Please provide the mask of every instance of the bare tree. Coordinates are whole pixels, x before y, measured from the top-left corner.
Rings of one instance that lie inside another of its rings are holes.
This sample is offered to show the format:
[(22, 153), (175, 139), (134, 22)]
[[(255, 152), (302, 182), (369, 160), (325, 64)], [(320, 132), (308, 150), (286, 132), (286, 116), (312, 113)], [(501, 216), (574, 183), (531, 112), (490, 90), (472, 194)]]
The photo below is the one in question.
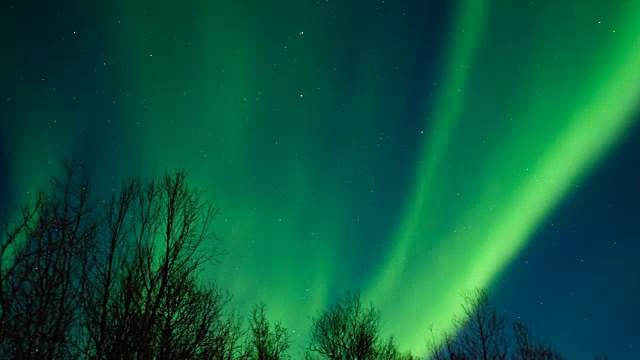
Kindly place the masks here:
[(247, 352), (250, 360), (280, 360), (286, 358), (286, 352), (289, 347), (290, 343), (286, 328), (279, 322), (272, 326), (266, 316), (266, 306), (263, 302), (252, 306), (251, 315), (249, 319), (249, 348)]
[(248, 355), (246, 349), (243, 345), (242, 340), (246, 334), (242, 329), (242, 317), (238, 316), (232, 312), (224, 318), (218, 319), (213, 327), (211, 334), (205, 343), (204, 352), (195, 359), (229, 360), (248, 360)]
[(22, 262), (21, 256), (23, 257), (27, 255), (22, 249), (26, 236), (34, 231), (36, 223), (37, 215), (44, 202), (43, 193), (39, 191), (33, 204), (28, 203), (22, 209), (20, 215), (16, 221), (4, 223), (2, 225), (2, 232), (0, 240), (0, 349), (3, 348), (11, 334), (10, 330), (13, 324), (13, 319), (9, 318), (11, 314), (11, 308), (14, 296), (13, 289), (9, 284), (15, 284), (18, 265)]
[(380, 343), (378, 347), (376, 359), (383, 360), (419, 360), (409, 352), (401, 352), (398, 347), (393, 336), (389, 336), (386, 341)]
[(427, 358), (431, 360), (470, 360), (463, 351), (460, 342), (449, 333), (445, 333), (440, 336), (438, 336), (433, 328), (430, 329), (430, 339), (427, 340)]
[(394, 356), (400, 356), (392, 338), (385, 343), (380, 337), (380, 329), (381, 313), (371, 305), (363, 306), (360, 300), (360, 293), (346, 293), (344, 297), (340, 298), (334, 306), (313, 319), (311, 328), (309, 350), (312, 354), (307, 354), (308, 359), (315, 355), (325, 359), (338, 360), (366, 360), (387, 359)]
[(136, 179), (124, 184), (120, 193), (112, 196), (105, 209), (105, 225), (103, 246), (97, 248), (92, 257), (96, 265), (91, 278), (92, 292), (83, 298), (87, 339), (85, 355), (90, 358), (103, 359), (164, 359), (231, 358), (239, 348), (238, 336), (239, 326), (237, 319), (223, 310), (231, 297), (217, 287), (203, 284), (198, 277), (204, 263), (217, 259), (221, 254), (215, 246), (217, 238), (210, 230), (210, 225), (219, 212), (213, 200), (207, 201), (202, 192), (187, 185), (185, 171), (152, 178), (144, 184)]
[(515, 349), (513, 350), (512, 357), (513, 360), (560, 360), (564, 359), (562, 355), (553, 349), (549, 345), (534, 340), (531, 334), (529, 327), (522, 321), (515, 321), (511, 323), (514, 332), (515, 344)]
[(430, 358), (436, 360), (503, 360), (507, 358), (508, 342), (505, 332), (506, 319), (495, 310), (486, 291), (480, 289), (476, 289), (463, 294), (462, 316), (454, 319), (454, 329), (453, 334), (446, 333), (437, 338), (432, 329), (432, 340), (427, 344)]
[(475, 289), (463, 295), (464, 301), (462, 307), (463, 313), (463, 317), (456, 320), (459, 331), (457, 336), (462, 353), (469, 359), (488, 360), (505, 360), (507, 356), (508, 342), (505, 332), (506, 318), (498, 313), (492, 303), (487, 292), (481, 289)]
[(89, 197), (90, 184), (82, 167), (68, 162), (63, 162), (64, 177), (53, 179), (48, 193), (40, 190), (32, 207), (26, 206), (22, 213), (22, 220), (10, 230), (6, 226), (2, 247), (2, 290), (0, 295), (2, 306), (2, 331), (3, 345), (0, 352), (3, 358), (44, 359), (74, 358), (78, 356), (73, 346), (77, 333), (80, 315), (77, 299), (86, 281), (86, 271), (89, 266), (87, 254), (94, 241), (98, 223), (94, 217)]
[(222, 254), (217, 250), (216, 237), (209, 228), (219, 211), (213, 200), (206, 200), (203, 192), (187, 185), (185, 171), (153, 177), (148, 181), (130, 180), (122, 185), (122, 189), (103, 202), (103, 212), (95, 211), (89, 192), (90, 186), (83, 167), (64, 162), (65, 178), (54, 180), (50, 189), (38, 193), (34, 202), (24, 208), (18, 221), (4, 225), (0, 245), (0, 357), (27, 359), (207, 359), (230, 360), (247, 358), (242, 345), (242, 319), (224, 309), (231, 296), (216, 286), (201, 281), (199, 276), (205, 263), (218, 260)]
[(83, 312), (83, 343), (78, 346), (88, 358), (107, 359), (107, 344), (113, 340), (114, 320), (113, 315), (116, 310), (116, 293), (123, 290), (119, 282), (126, 277), (126, 267), (122, 266), (130, 256), (130, 238), (133, 228), (132, 211), (135, 201), (139, 195), (140, 181), (132, 179), (122, 185), (118, 193), (112, 193), (110, 199), (103, 201), (104, 206), (102, 227), (98, 233), (96, 244), (89, 255), (93, 267), (87, 270), (89, 274), (85, 290), (80, 294), (79, 299)]

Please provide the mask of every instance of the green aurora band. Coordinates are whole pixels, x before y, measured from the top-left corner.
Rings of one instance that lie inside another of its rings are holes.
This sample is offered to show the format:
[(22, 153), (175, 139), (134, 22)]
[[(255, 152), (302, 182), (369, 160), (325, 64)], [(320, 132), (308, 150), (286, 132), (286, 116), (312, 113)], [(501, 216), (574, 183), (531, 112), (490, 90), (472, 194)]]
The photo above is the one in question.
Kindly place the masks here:
[[(433, 114), (437, 120), (424, 149), (413, 195), (393, 243), (393, 250), (377, 280), (371, 283), (367, 296), (385, 304), (382, 309), (409, 309), (407, 315), (389, 319), (389, 326), (404, 346), (417, 350), (422, 348), (429, 324), (439, 331), (452, 331), (452, 314), (460, 315), (459, 301), (462, 291), (475, 287), (488, 287), (526, 244), (536, 227), (607, 151), (632, 123), (631, 115), (636, 111), (640, 90), (640, 2), (630, 2), (614, 17), (619, 20), (605, 30), (580, 35), (580, 31), (598, 26), (602, 15), (611, 12), (609, 5), (580, 6), (576, 1), (550, 5), (537, 20), (535, 35), (522, 40), (533, 58), (523, 72), (531, 72), (524, 80), (517, 99), (510, 99), (508, 93), (494, 90), (500, 80), (509, 76), (496, 54), (505, 55), (513, 38), (500, 42), (494, 41), (521, 24), (531, 24), (522, 13), (505, 20), (502, 12), (490, 19), (493, 29), (484, 30), (488, 3), (478, 0), (468, 1), (461, 11), (452, 44), (451, 69), (444, 81), (450, 84)], [(458, 181), (450, 163), (479, 170), (464, 173), (464, 179)], [(496, 128), (481, 127), (478, 123), (501, 116), (509, 121), (496, 121)], [(452, 216), (450, 211), (441, 211), (452, 203), (460, 203)], [(519, 101), (518, 108), (502, 109), (508, 101)], [(481, 41), (484, 48), (473, 62), (474, 51)], [(509, 7), (508, 2), (494, 2), (493, 7)], [(471, 68), (477, 80), (469, 79), (466, 72)], [(421, 324), (419, 328), (405, 327), (406, 323)], [(566, 35), (553, 38), (554, 31), (561, 31)], [(552, 69), (542, 75), (535, 68)], [(560, 27), (568, 18), (573, 22)]]
[[(394, 334), (402, 347), (421, 354), (430, 324), (447, 332), (465, 288), (491, 286), (521, 251), (536, 228), (597, 164), (631, 125), (640, 92), (640, 1), (585, 2), (576, 0), (535, 2), (474, 0), (460, 1), (453, 17), (441, 76), (422, 105), (425, 128), (409, 189), (385, 189), (377, 185), (393, 174), (394, 158), (387, 147), (366, 148), (364, 139), (402, 136), (395, 119), (406, 119), (411, 76), (419, 66), (411, 55), (410, 27), (402, 25), (400, 5), (386, 1), (380, 9), (358, 10), (328, 2), (291, 2), (276, 11), (269, 2), (233, 1), (221, 5), (213, 1), (114, 2), (92, 10), (97, 22), (103, 27), (116, 62), (108, 64), (122, 90), (114, 95), (119, 110), (113, 113), (113, 124), (120, 132), (115, 151), (101, 168), (102, 174), (147, 175), (155, 168), (192, 168), (191, 179), (197, 187), (214, 189), (225, 212), (218, 223), (227, 257), (203, 276), (219, 280), (234, 296), (241, 311), (254, 301), (265, 300), (272, 318), (281, 320), (301, 340), (305, 339), (310, 316), (331, 302), (339, 290), (358, 286), (383, 312), (385, 330)], [(69, 134), (86, 136), (63, 122), (34, 134), (36, 119), (52, 116), (63, 120), (66, 111), (41, 103), (38, 111), (24, 112), (7, 145), (16, 155), (12, 170), (22, 193), (51, 175), (52, 168), (41, 165), (76, 152)], [(372, 267), (355, 238), (366, 243), (366, 231), (354, 224), (363, 207), (380, 207), (377, 197), (388, 192), (406, 197), (398, 216)], [(359, 32), (356, 18), (367, 18), (374, 24)], [(113, 187), (119, 182), (104, 175), (98, 185)], [(371, 182), (371, 191), (352, 185)]]

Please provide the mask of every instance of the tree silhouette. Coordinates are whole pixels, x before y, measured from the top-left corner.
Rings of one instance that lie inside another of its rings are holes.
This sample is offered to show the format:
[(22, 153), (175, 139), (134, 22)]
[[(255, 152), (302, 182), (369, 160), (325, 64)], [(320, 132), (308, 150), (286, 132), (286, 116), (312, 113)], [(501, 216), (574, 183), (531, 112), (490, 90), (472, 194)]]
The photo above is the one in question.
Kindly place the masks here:
[(125, 331), (114, 323), (122, 317), (121, 311), (128, 313), (127, 309), (122, 309), (117, 306), (129, 302), (119, 303), (116, 294), (123, 291), (126, 287), (123, 283), (127, 273), (127, 269), (124, 265), (131, 255), (130, 248), (133, 225), (133, 209), (136, 200), (139, 195), (140, 184), (139, 180), (131, 180), (123, 185), (119, 193), (112, 193), (109, 202), (105, 201), (104, 212), (104, 220), (96, 244), (90, 256), (93, 265), (89, 279), (89, 285), (90, 291), (83, 292), (80, 299), (84, 315), (83, 319), (85, 340), (83, 347), (85, 355), (91, 358), (106, 358), (108, 353), (117, 356), (120, 352), (113, 352), (109, 345), (115, 342), (117, 331)]
[(147, 182), (131, 179), (98, 210), (90, 196), (90, 185), (82, 166), (64, 162), (65, 178), (55, 178), (47, 191), (39, 191), (32, 204), (24, 207), (19, 221), (3, 226), (0, 271), (0, 357), (22, 359), (213, 359), (230, 360), (242, 357), (242, 319), (224, 310), (231, 296), (216, 286), (201, 282), (198, 277), (205, 262), (218, 260), (221, 254), (215, 246), (216, 237), (210, 230), (211, 221), (220, 213), (213, 200), (206, 200), (203, 192), (188, 186), (184, 170), (153, 177)]
[(272, 327), (266, 316), (266, 306), (263, 302), (252, 306), (251, 315), (249, 319), (250, 334), (249, 346), (247, 355), (250, 360), (280, 360), (285, 358), (285, 354), (290, 344), (286, 328), (283, 327), (279, 321)]
[(442, 336), (438, 336), (432, 327), (430, 336), (427, 340), (427, 358), (431, 360), (465, 360), (469, 359), (463, 354), (459, 344), (451, 334), (447, 333), (442, 334)]
[(431, 359), (438, 360), (506, 360), (508, 351), (508, 342), (505, 331), (506, 319), (496, 311), (486, 291), (478, 288), (463, 294), (462, 316), (454, 318), (454, 330), (453, 334), (446, 333), (441, 336), (439, 342), (432, 328), (432, 337), (428, 343), (428, 352)]
[(560, 360), (564, 359), (562, 355), (543, 342), (537, 342), (533, 340), (529, 327), (523, 321), (513, 321), (512, 325), (515, 341), (515, 349), (513, 350), (512, 357), (513, 360)]
[(11, 223), (3, 223), (2, 230), (2, 236), (0, 244), (0, 346), (4, 351), (7, 342), (11, 342), (16, 320), (11, 316), (14, 303), (14, 299), (21, 282), (26, 281), (19, 278), (21, 276), (19, 268), (27, 254), (23, 247), (26, 236), (34, 231), (37, 215), (44, 202), (43, 192), (39, 192), (36, 196), (35, 201), (31, 204), (25, 205), (22, 209), (19, 219)]
[(63, 165), (64, 177), (52, 179), (49, 192), (39, 191), (33, 203), (24, 207), (20, 221), (4, 227), (2, 243), (2, 281), (0, 295), (2, 313), (0, 322), (2, 343), (0, 354), (2, 358), (36, 359), (73, 358), (79, 356), (73, 345), (77, 339), (77, 331), (81, 314), (77, 301), (87, 282), (87, 271), (89, 267), (88, 253), (94, 241), (98, 223), (94, 216), (90, 200), (90, 185), (83, 168), (65, 161)]
[(508, 343), (505, 331), (506, 319), (502, 315), (498, 314), (490, 299), (488, 294), (485, 290), (479, 289), (475, 289), (463, 295), (464, 301), (462, 307), (464, 317), (456, 319), (456, 325), (459, 330), (458, 336), (461, 351), (468, 359), (489, 360), (505, 360), (507, 356)]
[(403, 356), (398, 350), (392, 337), (385, 341), (380, 338), (380, 329), (381, 313), (371, 305), (363, 306), (358, 292), (352, 294), (348, 292), (335, 303), (332, 308), (326, 310), (312, 320), (309, 349), (310, 353), (305, 356), (309, 359), (319, 357), (324, 359), (339, 360), (357, 360), (398, 359)]
[(231, 358), (240, 345), (237, 334), (240, 328), (240, 321), (222, 310), (231, 297), (217, 287), (204, 285), (197, 279), (203, 263), (216, 259), (221, 255), (212, 244), (217, 238), (208, 228), (219, 212), (213, 201), (207, 201), (202, 192), (188, 186), (184, 170), (171, 174), (152, 178), (144, 184), (137, 180), (131, 180), (123, 185), (121, 192), (111, 198), (105, 209), (106, 237), (103, 246), (94, 252), (93, 261), (97, 264), (91, 278), (94, 291), (83, 299), (88, 340), (85, 354), (91, 358), (182, 359), (211, 358), (222, 359)]

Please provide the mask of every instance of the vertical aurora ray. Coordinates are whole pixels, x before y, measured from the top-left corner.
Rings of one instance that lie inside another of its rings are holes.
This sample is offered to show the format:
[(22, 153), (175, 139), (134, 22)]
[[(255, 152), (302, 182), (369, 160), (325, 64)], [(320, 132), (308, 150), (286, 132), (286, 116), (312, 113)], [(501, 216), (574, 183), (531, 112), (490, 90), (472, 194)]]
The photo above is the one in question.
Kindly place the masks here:
[[(315, 180), (309, 178), (313, 170), (303, 159), (313, 155), (314, 148), (307, 148), (309, 131), (320, 118), (309, 119), (304, 128), (291, 119), (306, 106), (297, 94), (278, 94), (279, 89), (290, 87), (290, 77), (285, 71), (270, 66), (279, 61), (266, 52), (265, 47), (275, 41), (279, 48), (290, 44), (284, 36), (263, 45), (261, 38), (263, 31), (270, 31), (267, 4), (262, 10), (252, 7), (252, 2), (240, 1), (223, 5), (205, 1), (193, 1), (188, 8), (167, 0), (162, 6), (150, 3), (135, 9), (125, 3), (119, 11), (124, 18), (129, 18), (129, 30), (116, 33), (127, 45), (130, 62), (139, 71), (130, 86), (138, 90), (127, 114), (134, 114), (140, 125), (130, 130), (131, 142), (141, 137), (150, 141), (138, 143), (140, 171), (144, 174), (154, 168), (192, 167), (191, 180), (200, 188), (215, 190), (224, 212), (217, 224), (226, 254), (222, 264), (202, 274), (204, 278), (219, 280), (234, 296), (241, 311), (246, 310), (250, 303), (261, 300), (266, 302), (272, 316), (286, 323), (299, 334), (306, 323), (305, 315), (324, 304), (332, 269), (327, 262), (332, 246), (325, 246), (339, 237), (341, 215), (329, 203), (321, 204), (307, 194), (318, 192)], [(311, 226), (309, 217), (323, 219), (323, 223)], [(311, 260), (302, 253), (311, 249), (315, 255)], [(278, 129), (286, 129), (290, 132), (273, 135)], [(176, 29), (170, 25), (176, 22), (182, 25)]]
[[(418, 173), (418, 178), (415, 182), (415, 193), (411, 198), (405, 217), (394, 242), (393, 253), (389, 256), (389, 260), (380, 276), (376, 281), (377, 285), (376, 289), (384, 289), (388, 292), (392, 288), (397, 276), (402, 272), (406, 264), (404, 260), (408, 254), (413, 236), (419, 226), (424, 226), (425, 220), (424, 212), (425, 204), (430, 198), (431, 187), (438, 168), (441, 164), (447, 148), (451, 140), (451, 134), (456, 126), (463, 107), (466, 78), (472, 63), (473, 54), (484, 25), (483, 15), (486, 11), (486, 1), (482, 0), (469, 1), (469, 6), (463, 6), (458, 15), (451, 40), (452, 46), (450, 58), (448, 64), (441, 98), (434, 112), (435, 120), (430, 122), (430, 131), (427, 132), (429, 141), (424, 144), (425, 149), (421, 153), (421, 169)], [(377, 299), (382, 295), (376, 292), (369, 295), (373, 299)]]
[[(196, 186), (215, 190), (224, 212), (218, 224), (226, 255), (222, 265), (205, 272), (204, 277), (219, 280), (234, 296), (241, 312), (253, 301), (266, 301), (270, 314), (296, 332), (294, 338), (306, 336), (310, 316), (329, 302), (337, 288), (354, 287), (351, 273), (356, 261), (364, 262), (359, 244), (347, 241), (359, 212), (353, 198), (359, 183), (374, 183), (370, 178), (385, 171), (379, 167), (382, 150), (368, 149), (368, 137), (378, 139), (390, 126), (388, 105), (406, 101), (401, 91), (389, 97), (383, 94), (386, 84), (373, 70), (399, 65), (393, 58), (380, 59), (371, 49), (378, 41), (367, 32), (342, 34), (345, 28), (354, 27), (350, 16), (334, 17), (334, 12), (352, 10), (302, 3), (275, 10), (267, 3), (240, 1), (224, 5), (197, 0), (186, 7), (171, 1), (161, 3), (120, 4), (112, 18), (122, 19), (122, 28), (113, 35), (113, 42), (122, 44), (128, 69), (135, 68), (135, 76), (122, 75), (124, 87), (133, 90), (125, 105), (126, 141), (136, 148), (129, 162), (138, 164), (134, 173), (143, 175), (155, 168), (193, 167), (191, 178)], [(335, 29), (326, 31), (326, 21), (335, 21)], [(371, 14), (383, 19), (382, 13), (371, 10)], [(392, 41), (392, 32), (381, 34)]]
[[(458, 312), (459, 293), (469, 287), (488, 287), (526, 244), (528, 238), (545, 217), (615, 143), (630, 125), (640, 97), (640, 2), (627, 3), (622, 12), (614, 4), (595, 6), (547, 3), (528, 9), (528, 4), (519, 6), (496, 0), (491, 7), (486, 43), (478, 53), (464, 90), (467, 100), (450, 95), (450, 89), (442, 95), (444, 100), (439, 108), (448, 108), (449, 118), (434, 112), (435, 126), (448, 130), (432, 133), (425, 148), (413, 200), (398, 231), (381, 277), (374, 277), (366, 296), (382, 304), (383, 312), (397, 315), (387, 317), (388, 330), (396, 335), (403, 346), (419, 352), (424, 351), (424, 338), (430, 323), (442, 331), (450, 331), (451, 315)], [(529, 36), (519, 38), (504, 32), (527, 25)], [(509, 53), (511, 44), (518, 41), (526, 45), (522, 52)], [(461, 75), (453, 70), (444, 81), (459, 84)], [(562, 22), (569, 15), (573, 16), (567, 25)], [(455, 65), (465, 59), (451, 59)], [(574, 37), (586, 40), (570, 42)], [(560, 37), (553, 31), (563, 31)], [(406, 323), (417, 324), (407, 328)]]

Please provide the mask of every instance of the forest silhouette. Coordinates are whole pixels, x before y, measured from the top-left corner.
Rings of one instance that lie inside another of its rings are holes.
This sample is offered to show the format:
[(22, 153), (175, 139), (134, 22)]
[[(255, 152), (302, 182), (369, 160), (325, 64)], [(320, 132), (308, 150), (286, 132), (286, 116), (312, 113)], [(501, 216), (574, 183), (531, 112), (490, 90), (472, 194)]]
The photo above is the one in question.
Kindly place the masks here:
[[(13, 216), (6, 216), (0, 239), (0, 359), (110, 359), (162, 360), (195, 359), (237, 360), (278, 360), (282, 359), (327, 360), (561, 360), (563, 356), (546, 343), (537, 339), (524, 322), (510, 320), (493, 306), (489, 293), (483, 289), (470, 289), (461, 297), (462, 316), (454, 319), (454, 332), (442, 334), (434, 330), (425, 335), (424, 355), (417, 356), (400, 350), (393, 337), (382, 336), (382, 313), (372, 304), (363, 304), (359, 292), (347, 292), (327, 308), (313, 316), (307, 343), (295, 352), (286, 325), (269, 319), (265, 303), (257, 302), (246, 317), (230, 307), (231, 295), (218, 285), (199, 276), (204, 264), (224, 261), (212, 225), (220, 210), (214, 198), (207, 198), (203, 190), (190, 186), (184, 170), (155, 175), (147, 179), (129, 179), (107, 200), (98, 201), (93, 196), (91, 183), (85, 167), (78, 163), (64, 161), (62, 176), (53, 178), (45, 190), (40, 190)], [(607, 356), (597, 355), (594, 360), (605, 360)]]

